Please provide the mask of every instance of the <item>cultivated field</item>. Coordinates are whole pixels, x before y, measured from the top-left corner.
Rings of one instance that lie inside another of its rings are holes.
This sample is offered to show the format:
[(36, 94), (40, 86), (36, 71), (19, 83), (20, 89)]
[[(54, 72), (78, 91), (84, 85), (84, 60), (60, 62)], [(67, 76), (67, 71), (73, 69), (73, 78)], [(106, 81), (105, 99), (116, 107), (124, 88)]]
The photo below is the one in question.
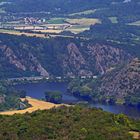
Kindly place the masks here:
[(86, 30), (89, 30), (89, 26), (85, 26), (75, 25), (67, 29), (67, 31), (71, 31), (73, 33), (77, 34)]
[(140, 133), (135, 131), (131, 131), (128, 133), (132, 134), (134, 139), (140, 140)]
[[(43, 101), (35, 99), (29, 97), (25, 98), (27, 99), (29, 103), (32, 107), (26, 108), (28, 109), (20, 110), (16, 110), (10, 111), (0, 112), (0, 115), (10, 115), (19, 114), (23, 114), (29, 112), (27, 113), (31, 113), (38, 110), (47, 110), (52, 108), (61, 106), (59, 103), (59, 105)], [(26, 99), (21, 99), (24, 100)]]
[(129, 25), (140, 26), (140, 20), (132, 23), (129, 23)]
[(85, 15), (92, 14), (96, 12), (96, 9), (92, 10), (88, 10), (84, 11), (71, 14), (68, 15), (70, 16), (74, 16), (77, 15), (75, 16), (79, 15), (83, 15), (84, 14)]
[(35, 32), (48, 33), (59, 33), (63, 31), (64, 30), (57, 30), (50, 29), (46, 30), (31, 30)]
[(117, 24), (118, 22), (118, 21), (117, 17), (109, 17), (109, 19), (112, 23)]
[(0, 33), (4, 33), (14, 35), (18, 35), (19, 36), (24, 35), (30, 37), (35, 37), (46, 38), (44, 34), (30, 33), (22, 32), (14, 30), (6, 30), (0, 29)]
[(100, 23), (102, 22), (98, 19), (88, 18), (81, 18), (79, 19), (66, 19), (67, 22), (71, 24), (73, 24), (77, 25), (75, 24), (85, 26), (95, 25), (96, 23)]
[[(33, 36), (40, 37), (44, 37), (44, 35), (42, 35), (35, 33), (31, 33), (19, 32), (24, 30), (29, 31), (41, 32), (45, 34), (46, 33), (53, 33), (58, 34), (64, 31), (71, 31), (73, 33), (77, 34), (84, 31), (89, 29), (90, 25), (95, 25), (96, 23), (100, 23), (102, 22), (98, 19), (94, 18), (76, 18), (72, 19), (68, 18), (52, 18), (41, 24), (25, 24), (21, 23), (18, 21), (8, 22), (3, 25), (1, 25), (1, 29), (2, 27), (3, 29), (4, 30), (0, 29), (1, 34), (2, 33), (5, 33), (19, 35), (23, 35), (23, 34), (27, 36)], [(90, 12), (92, 11), (87, 11), (87, 13)]]

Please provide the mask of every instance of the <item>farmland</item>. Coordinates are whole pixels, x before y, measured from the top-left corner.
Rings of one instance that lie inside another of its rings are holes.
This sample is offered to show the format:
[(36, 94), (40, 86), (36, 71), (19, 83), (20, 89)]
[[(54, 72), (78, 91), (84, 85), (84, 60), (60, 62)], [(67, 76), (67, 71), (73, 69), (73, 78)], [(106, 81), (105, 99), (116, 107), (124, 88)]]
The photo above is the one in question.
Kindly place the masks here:
[(129, 25), (140, 26), (140, 20), (132, 23), (129, 23)]
[[(29, 112), (27, 113), (31, 113), (38, 110), (46, 110), (56, 107), (61, 106), (59, 105), (58, 105), (51, 103), (43, 101), (42, 101), (28, 97), (26, 99), (28, 102), (28, 103), (32, 106), (28, 108), (23, 110), (14, 110), (10, 111), (0, 112), (1, 115), (10, 115), (19, 114), (23, 114)], [(25, 99), (21, 99), (21, 100), (25, 100)]]
[[(101, 23), (101, 21), (99, 19), (91, 18), (69, 19), (71, 18), (52, 18), (48, 20), (44, 20), (42, 23), (41, 21), (34, 18), (29, 18), (27, 21), (27, 18), (24, 22), (22, 21), (14, 21), (8, 22), (3, 25), (2, 23), (1, 25), (1, 29), (15, 30), (23, 31), (22, 30), (38, 32), (45, 33), (54, 33), (58, 34), (64, 31), (69, 31), (75, 34), (77, 34), (84, 31), (89, 29), (90, 25), (95, 25), (97, 23)], [(4, 32), (1, 30), (0, 30), (0, 32)], [(15, 32), (18, 34), (20, 33)], [(30, 36), (29, 33), (28, 35)]]
[(95, 13), (97, 9), (93, 9), (95, 10), (88, 10), (80, 12), (69, 14), (69, 16), (73, 16), (82, 15), (94, 14)]

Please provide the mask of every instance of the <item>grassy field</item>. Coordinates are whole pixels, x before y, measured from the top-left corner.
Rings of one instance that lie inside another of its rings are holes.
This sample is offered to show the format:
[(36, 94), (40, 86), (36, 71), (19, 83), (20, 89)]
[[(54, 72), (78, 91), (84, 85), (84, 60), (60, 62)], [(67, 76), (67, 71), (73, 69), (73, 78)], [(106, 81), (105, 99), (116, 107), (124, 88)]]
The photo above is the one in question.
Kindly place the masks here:
[[(5, 33), (19, 35), (33, 36), (40, 37), (45, 37), (44, 34), (46, 33), (55, 33), (53, 34), (57, 33), (58, 34), (63, 31), (71, 31), (73, 33), (77, 34), (84, 31), (89, 29), (90, 25), (95, 25), (96, 23), (100, 23), (102, 22), (98, 19), (92, 18), (69, 19), (70, 18), (51, 18), (51, 19), (46, 22), (46, 23), (39, 25), (28, 25), (15, 23), (14, 21), (10, 23), (5, 24), (5, 26), (11, 26), (15, 29), (12, 30), (0, 29), (0, 33)], [(39, 32), (45, 33), (43, 34), (34, 33), (30, 33), (20, 32), (20, 31), (21, 30), (25, 30)], [(16, 30), (20, 30), (18, 31)]]
[(129, 23), (129, 25), (140, 26), (140, 20), (132, 23)]
[[(29, 97), (25, 98), (27, 99), (29, 103), (32, 107), (26, 108), (28, 109), (20, 110), (16, 110), (10, 111), (0, 112), (0, 115), (10, 115), (19, 114), (23, 114), (28, 112), (31, 113), (38, 110), (47, 110), (52, 108), (61, 106), (59, 103), (59, 105), (43, 101), (35, 99)], [(21, 100), (26, 100), (24, 99), (23, 99)]]
[(128, 132), (132, 135), (133, 135), (133, 138), (139, 140), (140, 140), (140, 133), (138, 132), (132, 131)]
[(27, 33), (14, 30), (8, 30), (0, 29), (0, 33), (4, 33), (14, 35), (18, 35), (19, 36), (23, 35), (31, 37), (35, 37), (34, 36), (42, 38), (46, 38), (44, 34), (31, 33)]
[(89, 26), (83, 26), (79, 25), (75, 25), (67, 29), (67, 31), (71, 31), (71, 32), (76, 34), (82, 32), (86, 30), (89, 30)]
[(88, 26), (93, 25), (97, 23), (101, 23), (102, 22), (98, 19), (86, 18), (81, 18), (79, 19), (66, 19), (67, 22), (71, 24), (76, 24), (74, 25), (78, 24), (76, 25)]
[(96, 12), (96, 9), (92, 10), (88, 10), (84, 11), (71, 14), (68, 15), (70, 16), (81, 15), (85, 14), (84, 15), (92, 14)]
[(118, 21), (117, 17), (109, 17), (109, 19), (112, 23), (117, 24), (118, 22)]
[(64, 24), (65, 22), (65, 18), (52, 18), (46, 22), (49, 24)]
[(48, 33), (59, 33), (63, 31), (64, 30), (55, 30), (51, 29), (53, 30), (50, 29), (46, 30), (31, 30), (35, 32)]
[(39, 30), (44, 29), (42, 27), (38, 26), (18, 26), (13, 29), (20, 30), (28, 30), (41, 29)]
[(6, 12), (4, 10), (0, 8), (0, 14), (2, 14)]

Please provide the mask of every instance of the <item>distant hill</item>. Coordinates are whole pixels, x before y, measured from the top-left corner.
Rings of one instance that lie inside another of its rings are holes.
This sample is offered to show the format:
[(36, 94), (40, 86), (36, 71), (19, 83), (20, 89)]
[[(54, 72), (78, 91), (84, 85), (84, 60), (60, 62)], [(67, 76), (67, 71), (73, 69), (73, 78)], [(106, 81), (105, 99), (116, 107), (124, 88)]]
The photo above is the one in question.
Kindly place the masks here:
[(43, 12), (48, 12), (57, 13), (57, 12), (62, 14), (63, 13), (70, 13), (84, 10), (88, 10), (88, 9), (100, 7), (109, 5), (111, 4), (111, 0), (105, 0), (101, 2), (100, 0), (85, 0), (87, 1), (79, 0), (74, 1), (72, 0), (54, 0), (56, 1), (50, 0), (29, 0), (7, 0), (12, 3), (8, 5), (6, 5), (6, 10), (10, 12)]
[[(0, 8), (2, 8), (8, 13), (16, 13), (17, 16), (25, 15), (28, 16), (28, 15), (37, 17), (43, 16), (44, 18), (53, 17), (51, 16), (56, 17), (60, 16), (67, 17), (69, 16), (69, 14), (80, 12), (84, 13), (79, 15), (73, 16), (75, 17), (82, 18), (80, 17), (98, 18), (104, 21), (105, 22), (113, 21), (114, 17), (120, 23), (129, 23), (134, 22), (140, 20), (140, 13), (139, 9), (140, 7), (139, 0), (133, 0), (128, 2), (123, 0), (119, 0), (115, 3), (114, 0), (84, 0), (86, 1), (81, 0), (77, 0), (73, 1), (74, 0), (41, 0), (6, 0), (6, 2), (11, 2), (1, 5)], [(87, 10), (96, 10), (92, 13), (86, 14), (83, 12)]]

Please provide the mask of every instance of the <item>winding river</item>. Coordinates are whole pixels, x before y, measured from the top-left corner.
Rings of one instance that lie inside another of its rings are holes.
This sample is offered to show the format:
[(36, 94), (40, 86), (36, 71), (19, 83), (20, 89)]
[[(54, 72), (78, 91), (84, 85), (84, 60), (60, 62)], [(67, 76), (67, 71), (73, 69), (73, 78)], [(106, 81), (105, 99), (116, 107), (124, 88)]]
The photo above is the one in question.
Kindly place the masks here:
[[(61, 91), (63, 94), (63, 98), (62, 103), (66, 103), (68, 104), (73, 103), (77, 103), (81, 100), (71, 95), (70, 96), (67, 92), (67, 87), (68, 83), (64, 82), (47, 82), (43, 83), (44, 82), (40, 83), (32, 83), (16, 85), (15, 88), (19, 90), (25, 90), (28, 96), (33, 97), (31, 98), (41, 99), (45, 98), (45, 96), (44, 92), (49, 90), (54, 91)], [(129, 117), (136, 118), (140, 118), (140, 108), (128, 106), (120, 105), (112, 105), (100, 104), (90, 103), (89, 106), (98, 108), (102, 108), (105, 111), (111, 112), (117, 114), (122, 113), (128, 115)]]

